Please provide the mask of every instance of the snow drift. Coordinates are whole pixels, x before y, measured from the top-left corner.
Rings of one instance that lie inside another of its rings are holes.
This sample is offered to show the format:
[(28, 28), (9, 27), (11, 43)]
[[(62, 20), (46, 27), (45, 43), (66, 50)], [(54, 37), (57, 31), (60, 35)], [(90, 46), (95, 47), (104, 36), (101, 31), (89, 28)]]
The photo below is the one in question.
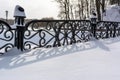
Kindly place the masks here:
[[(0, 56), (0, 80), (120, 80), (120, 37), (119, 37), (112, 39), (114, 38), (103, 40), (98, 40), (80, 43), (78, 43), (71, 45), (53, 48), (40, 48), (28, 51), (20, 52), (22, 51), (18, 50), (15, 48), (6, 53), (2, 56)], [(114, 5), (112, 6), (111, 6), (106, 9), (106, 13), (104, 16), (104, 20), (107, 21), (115, 21), (120, 22), (120, 7)]]
[(103, 20), (105, 21), (109, 21), (120, 22), (120, 6), (116, 5), (111, 5), (107, 7), (106, 11), (103, 15)]
[(20, 51), (15, 48), (8, 52), (4, 55), (0, 57), (0, 80), (24, 80), (120, 80), (120, 49), (120, 36), (119, 38), (102, 40), (96, 41), (92, 41), (84, 43), (77, 43), (72, 45), (60, 47), (52, 48), (42, 48), (29, 51), (23, 52)]

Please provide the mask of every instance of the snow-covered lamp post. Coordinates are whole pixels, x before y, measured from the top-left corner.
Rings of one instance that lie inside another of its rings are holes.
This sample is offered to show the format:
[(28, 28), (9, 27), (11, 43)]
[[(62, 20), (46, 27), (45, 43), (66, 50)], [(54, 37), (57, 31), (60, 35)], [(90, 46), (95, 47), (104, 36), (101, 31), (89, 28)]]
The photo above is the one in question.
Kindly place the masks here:
[(15, 20), (15, 24), (17, 29), (15, 39), (16, 37), (15, 41), (15, 45), (17, 48), (22, 50), (23, 52), (23, 48), (24, 40), (23, 42), (24, 38), (23, 40), (24, 35), (25, 27), (24, 21), (26, 20), (24, 20), (26, 17), (25, 13), (24, 8), (20, 7), (22, 6), (17, 5), (15, 8), (14, 13)]
[(91, 20), (91, 23), (96, 24), (97, 22), (97, 16), (95, 12), (96, 11), (92, 11), (91, 18), (90, 16)]
[(96, 38), (96, 28), (97, 20), (97, 16), (95, 12), (96, 11), (92, 11), (91, 18), (90, 16), (91, 24), (91, 31), (94, 37)]
[(15, 20), (15, 24), (18, 26), (24, 26), (24, 20), (26, 17), (25, 13), (24, 8), (20, 7), (22, 6), (17, 5), (15, 8), (14, 14)]

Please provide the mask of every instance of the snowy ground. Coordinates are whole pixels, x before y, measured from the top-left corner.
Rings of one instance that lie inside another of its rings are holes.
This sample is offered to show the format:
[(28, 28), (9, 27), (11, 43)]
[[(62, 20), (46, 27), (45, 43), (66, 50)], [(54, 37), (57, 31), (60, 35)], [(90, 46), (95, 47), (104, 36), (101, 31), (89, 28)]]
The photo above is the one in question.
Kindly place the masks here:
[(96, 41), (92, 41), (85, 43), (79, 43), (67, 46), (65, 46), (57, 48), (51, 48), (45, 49), (47, 48), (42, 48), (24, 52), (18, 51), (18, 50), (14, 48), (14, 49), (6, 53), (5, 55), (1, 56), (0, 57), (0, 80), (120, 80), (120, 36), (119, 38), (103, 40)]
[[(30, 51), (22, 52), (18, 50), (15, 48), (6, 53), (2, 56), (0, 56), (0, 80), (120, 80), (120, 37), (118, 37), (118, 38), (95, 41), (92, 41), (84, 43), (77, 43), (72, 45), (55, 48), (43, 48), (35, 49)], [(104, 16), (104, 20), (107, 21), (115, 21), (120, 22), (120, 16), (119, 12), (118, 12), (120, 8), (115, 6), (111, 6), (106, 9), (106, 15)], [(4, 43), (3, 41), (1, 44)]]

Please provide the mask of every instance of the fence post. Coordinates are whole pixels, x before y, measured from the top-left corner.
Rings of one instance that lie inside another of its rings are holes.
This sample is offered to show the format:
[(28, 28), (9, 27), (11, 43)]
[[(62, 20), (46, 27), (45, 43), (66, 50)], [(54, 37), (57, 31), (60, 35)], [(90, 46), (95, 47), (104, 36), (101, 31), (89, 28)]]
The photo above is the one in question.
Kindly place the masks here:
[(116, 37), (116, 28), (118, 27), (118, 23), (114, 23), (113, 26), (114, 24), (114, 32), (113, 30), (114, 34), (113, 32), (113, 37)]
[(23, 51), (24, 47), (24, 34), (26, 27), (25, 29), (24, 20), (26, 18), (24, 10), (21, 6), (17, 5), (15, 8), (14, 14), (15, 20), (16, 29), (15, 36), (15, 46), (22, 51)]
[(96, 14), (93, 10), (91, 17), (91, 32), (94, 38), (96, 38), (96, 32), (97, 20)]

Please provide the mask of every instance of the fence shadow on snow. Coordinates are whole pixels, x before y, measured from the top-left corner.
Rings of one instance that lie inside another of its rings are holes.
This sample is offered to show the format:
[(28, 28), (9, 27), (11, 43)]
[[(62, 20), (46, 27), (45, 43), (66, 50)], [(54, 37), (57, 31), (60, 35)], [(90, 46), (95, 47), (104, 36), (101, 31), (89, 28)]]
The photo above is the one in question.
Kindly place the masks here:
[[(31, 64), (36, 62), (45, 61), (43, 60), (53, 59), (57, 57), (63, 56), (64, 55), (75, 54), (77, 55), (79, 51), (79, 54), (82, 54), (82, 51), (85, 51), (93, 49), (99, 48), (107, 52), (111, 51), (107, 45), (119, 42), (120, 40), (119, 36), (118, 38), (114, 39), (114, 38), (104, 41), (100, 40), (87, 42), (83, 43), (78, 43), (71, 45), (53, 48), (47, 48), (49, 49), (44, 48), (40, 48), (29, 51), (23, 51), (25, 52), (18, 51), (17, 53), (15, 49), (8, 52), (5, 55), (1, 56), (0, 57), (0, 64), (3, 64), (0, 67), (0, 69), (11, 69), (20, 67)], [(15, 52), (15, 55), (9, 53), (14, 52), (14, 50), (15, 50), (16, 54)], [(22, 53), (24, 54), (19, 54)]]
[[(110, 51), (110, 49), (105, 45), (107, 44), (111, 44), (120, 41), (120, 38), (118, 37), (120, 34), (120, 23), (118, 22), (106, 22), (104, 21), (96, 23), (98, 24), (93, 24), (89, 21), (83, 20), (68, 20), (70, 21), (64, 20), (52, 20), (54, 21), (48, 20), (36, 20), (34, 21), (28, 22), (24, 27), (24, 29), (20, 29), (24, 26), (21, 27), (17, 26), (17, 28), (16, 29), (12, 29), (6, 22), (0, 21), (0, 41), (5, 43), (3, 44), (5, 45), (0, 46), (0, 50), (5, 49), (5, 51), (9, 51), (4, 54), (5, 55), (0, 56), (0, 64), (2, 64), (0, 67), (0, 69), (10, 69), (19, 67), (30, 64), (36, 62), (45, 60), (60, 56), (65, 55), (72, 54), (77, 52), (81, 52), (87, 50), (94, 49), (98, 47), (106, 51)], [(113, 38), (108, 40), (107, 39), (107, 38)], [(105, 39), (103, 42), (101, 41), (104, 39)], [(97, 40), (97, 39), (101, 39), (102, 40)], [(20, 53), (24, 53), (25, 54), (20, 54)], [(41, 25), (42, 23), (42, 27)]]

